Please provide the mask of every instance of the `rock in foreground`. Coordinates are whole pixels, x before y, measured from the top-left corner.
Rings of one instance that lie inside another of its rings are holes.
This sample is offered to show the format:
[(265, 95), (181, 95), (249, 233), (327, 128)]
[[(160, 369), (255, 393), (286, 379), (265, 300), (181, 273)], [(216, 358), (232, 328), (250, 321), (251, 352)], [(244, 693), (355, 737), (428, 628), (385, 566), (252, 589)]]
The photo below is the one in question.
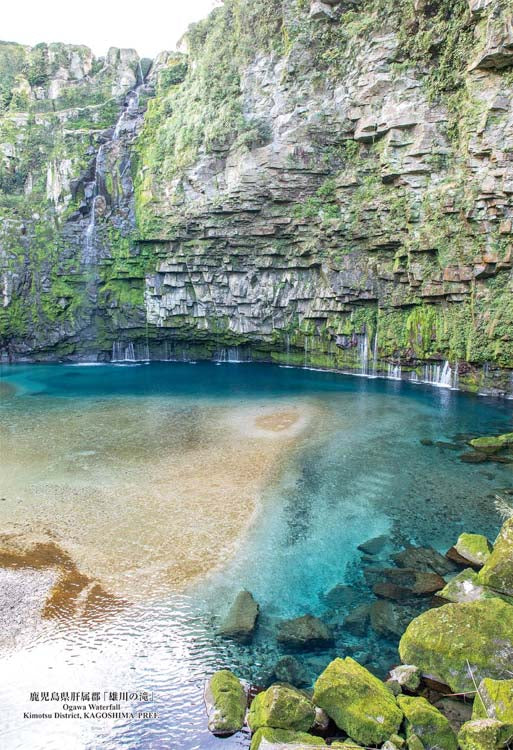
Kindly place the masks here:
[(504, 524), (494, 545), (493, 551), (484, 566), (480, 571), (478, 579), (480, 583), (507, 595), (513, 596), (513, 518), (509, 518)]
[(392, 693), (386, 688), (382, 682), (352, 659), (348, 657), (344, 659), (335, 659), (324, 671), (315, 683), (313, 701), (319, 706), (334, 720), (338, 727), (347, 733), (352, 739), (365, 745), (383, 743), (400, 728), (403, 716)]
[(316, 713), (314, 705), (303, 693), (288, 686), (279, 684), (272, 686), (267, 690), (256, 695), (251, 705), (248, 717), (248, 724), (253, 732), (262, 727), (300, 731), (307, 731), (314, 725)]
[(422, 742), (426, 750), (434, 750), (439, 747), (445, 750), (457, 750), (457, 740), (448, 720), (442, 713), (424, 698), (418, 697), (398, 696), (397, 701), (400, 708), (404, 713), (406, 720), (406, 736), (416, 735)]
[(213, 675), (207, 683), (204, 696), (208, 717), (208, 729), (217, 736), (229, 736), (242, 729), (244, 723), (247, 700), (244, 688), (236, 676), (228, 670), (221, 670)]
[(513, 607), (499, 599), (493, 598), (461, 604), (450, 604), (425, 612), (410, 623), (400, 642), (399, 651), (403, 662), (417, 665), (423, 673), (449, 685), (455, 692), (470, 691), (474, 690), (473, 678), (469, 673), (469, 664), (477, 681), (485, 677), (506, 678), (513, 662)]
[(283, 747), (289, 750), (303, 750), (303, 748), (326, 746), (326, 744), (322, 738), (307, 734), (303, 732), (295, 732), (287, 730), (262, 727), (253, 735), (251, 743), (250, 750), (279, 750)]

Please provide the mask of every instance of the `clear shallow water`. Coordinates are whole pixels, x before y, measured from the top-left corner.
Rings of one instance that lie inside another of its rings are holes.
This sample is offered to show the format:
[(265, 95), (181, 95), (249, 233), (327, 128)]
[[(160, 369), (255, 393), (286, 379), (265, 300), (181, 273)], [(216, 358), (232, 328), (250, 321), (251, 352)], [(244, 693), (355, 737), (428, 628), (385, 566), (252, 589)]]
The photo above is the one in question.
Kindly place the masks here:
[[(345, 613), (331, 611), (322, 595), (340, 582), (359, 586), (362, 602), (371, 597), (362, 575), (358, 544), (381, 533), (390, 534), (395, 550), (405, 543), (429, 544), (444, 552), (463, 530), (483, 532), (494, 538), (500, 523), (493, 506), (494, 493), (513, 484), (510, 465), (467, 465), (459, 461), (459, 451), (420, 445), (420, 438), (450, 442), (460, 433), (484, 434), (511, 430), (512, 404), (402, 383), (267, 366), (165, 363), (145, 366), (17, 366), (2, 369), (2, 382), (15, 384), (17, 392), (2, 398), (2, 454), (6, 457), (10, 493), (0, 505), (1, 532), (12, 527), (14, 510), (23, 523), (33, 517), (48, 525), (53, 517), (60, 542), (105, 581), (107, 586), (120, 578), (138, 590), (127, 606), (94, 623), (48, 621), (3, 651), (1, 696), (6, 722), (0, 732), (0, 744), (7, 748), (184, 748), (248, 747), (244, 735), (221, 741), (208, 736), (201, 698), (204, 675), (220, 666), (234, 667), (240, 676), (264, 684), (283, 651), (276, 646), (276, 622), (311, 611), (338, 626)], [(152, 690), (160, 719), (142, 722), (22, 720), (22, 710), (41, 710), (28, 702), (30, 690)], [(171, 580), (157, 574), (165, 560), (174, 572), (178, 548), (165, 542), (193, 497), (194, 514), (186, 519), (187, 549), (201, 533), (205, 545), (215, 539), (222, 550), (221, 566), (207, 577), (174, 594)], [(394, 662), (396, 644), (371, 634), (360, 640), (338, 629), (336, 650), (299, 655), (312, 678), (333, 655), (351, 653), (379, 671)], [(261, 622), (253, 645), (245, 648), (216, 638), (215, 629), (238, 590), (247, 586), (262, 606)], [(299, 435), (272, 444), (243, 427), (259, 408), (266, 414), (295, 408), (308, 419)], [(251, 505), (244, 494), (249, 486), (260, 498), (260, 509), (243, 544), (237, 549), (225, 543), (234, 523), (245, 523)], [(247, 513), (233, 516), (234, 501), (227, 489), (231, 477)], [(23, 475), (29, 465), (35, 467), (26, 487), (13, 476), (17, 461)], [(200, 487), (185, 475), (183, 455), (197, 468)], [(252, 465), (268, 478), (261, 484), (249, 474)], [(18, 447), (18, 457), (13, 457), (7, 443)], [(115, 537), (129, 541), (116, 547)]]

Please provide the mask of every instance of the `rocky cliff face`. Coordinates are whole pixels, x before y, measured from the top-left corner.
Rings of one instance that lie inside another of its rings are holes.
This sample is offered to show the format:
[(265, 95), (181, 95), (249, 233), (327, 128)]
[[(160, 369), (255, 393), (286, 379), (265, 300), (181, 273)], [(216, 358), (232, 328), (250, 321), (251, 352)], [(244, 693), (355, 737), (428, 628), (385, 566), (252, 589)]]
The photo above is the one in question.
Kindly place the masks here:
[[(4, 347), (13, 357), (96, 356), (185, 356), (243, 356), (435, 380), (470, 388), (510, 392), (513, 363), (513, 10), (511, 2), (496, 0), (386, 0), (325, 2), (298, 0), (228, 0), (189, 32), (187, 57), (163, 55), (149, 72), (138, 71), (137, 57), (118, 51), (84, 69), (87, 52), (66, 48), (67, 64), (49, 71), (45, 92), (27, 78), (34, 52), (16, 48), (25, 58), (23, 74), (18, 73), (2, 117), (2, 204), (9, 213), (2, 241), (4, 305), (1, 321)], [(49, 100), (52, 104), (52, 146), (37, 153), (47, 186), (37, 196), (37, 216), (28, 212), (37, 182), (30, 169), (14, 190), (9, 181), (9, 164), (25, 160), (31, 133), (40, 132)], [(71, 130), (61, 93), (73, 78), (74, 90), (92, 91), (103, 100), (87, 106), (89, 121)], [(92, 123), (94, 106), (101, 110), (113, 101), (110, 122)], [(127, 97), (145, 79), (138, 102)], [(29, 103), (22, 106), (15, 93), (23, 88)], [(112, 135), (124, 104), (127, 112)]]

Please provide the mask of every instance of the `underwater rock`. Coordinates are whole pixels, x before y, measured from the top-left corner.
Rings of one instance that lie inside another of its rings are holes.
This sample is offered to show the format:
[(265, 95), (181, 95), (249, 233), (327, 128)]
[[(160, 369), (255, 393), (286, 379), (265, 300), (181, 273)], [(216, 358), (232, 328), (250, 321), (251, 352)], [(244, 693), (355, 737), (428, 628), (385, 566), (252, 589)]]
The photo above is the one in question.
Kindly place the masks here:
[(208, 730), (217, 736), (229, 736), (241, 730), (244, 724), (247, 701), (246, 693), (243, 686), (237, 677), (228, 670), (222, 670), (215, 673), (206, 684), (204, 694), (204, 699), (208, 716)]
[(338, 609), (352, 606), (362, 595), (356, 587), (343, 584), (338, 584), (322, 596), (322, 598), (326, 605), (333, 609)]
[(336, 658), (320, 676), (315, 683), (313, 700), (315, 704), (323, 708), (339, 727), (353, 739), (365, 745), (385, 742), (392, 734), (397, 732), (402, 722), (402, 711), (398, 708), (395, 698), (380, 680), (348, 656), (346, 659)]
[(404, 714), (406, 721), (406, 736), (417, 735), (427, 750), (434, 750), (441, 747), (445, 750), (457, 750), (457, 739), (447, 718), (423, 697), (398, 696), (397, 702)]
[(382, 571), (382, 576), (394, 584), (405, 588), (410, 591), (410, 595), (419, 596), (432, 594), (442, 589), (445, 585), (445, 579), (436, 573), (422, 571), (406, 568), (387, 568)]
[(434, 572), (441, 576), (449, 574), (457, 569), (456, 565), (434, 549), (426, 547), (413, 547), (413, 546), (391, 556), (394, 561), (400, 568), (412, 568), (418, 571)]
[(460, 460), (465, 463), (475, 464), (479, 464), (488, 461), (489, 457), (487, 454), (480, 452), (471, 452), (460, 455)]
[(462, 533), (458, 539), (455, 548), (459, 555), (470, 563), (476, 566), (483, 566), (489, 558), (493, 548), (491, 544), (485, 536), (478, 534)]
[(479, 685), (473, 706), (472, 719), (491, 718), (513, 725), (513, 679), (505, 680), (496, 680), (488, 678), (484, 678)]
[(420, 684), (421, 674), (420, 670), (414, 665), (400, 665), (390, 671), (390, 681), (397, 682), (400, 686), (412, 691), (416, 691)]
[(260, 727), (253, 736), (251, 743), (250, 750), (283, 750), (303, 750), (303, 748), (322, 746), (326, 748), (326, 744), (322, 738), (311, 735), (304, 732), (298, 732), (268, 727)]
[(259, 606), (249, 591), (243, 590), (237, 596), (224, 622), (217, 632), (220, 636), (238, 641), (242, 643), (248, 643), (252, 638), (256, 625), (257, 618), (259, 613)]
[(461, 750), (498, 750), (506, 747), (513, 736), (513, 726), (504, 724), (498, 720), (486, 718), (486, 719), (473, 720), (464, 724), (458, 734), (458, 740)]
[(415, 663), (423, 673), (449, 685), (455, 693), (474, 690), (474, 680), (486, 677), (500, 678), (507, 677), (513, 661), (513, 607), (497, 597), (485, 600), (459, 604), (449, 604), (425, 612), (410, 623), (400, 642), (399, 651), (403, 663)]
[(390, 638), (397, 638), (401, 637), (411, 620), (418, 615), (418, 611), (406, 606), (402, 606), (389, 600), (383, 599), (372, 604), (370, 610), (370, 619), (373, 630), (379, 634)]
[(343, 622), (343, 628), (354, 635), (364, 635), (367, 631), (370, 619), (370, 614), (371, 606), (368, 604), (362, 604), (351, 611), (345, 618)]
[(413, 595), (413, 593), (410, 589), (404, 588), (392, 583), (386, 582), (378, 583), (373, 586), (373, 592), (377, 597), (397, 601), (402, 601), (410, 599)]
[(385, 535), (381, 535), (365, 542), (357, 547), (358, 550), (368, 555), (377, 555), (381, 553), (387, 545), (390, 539)]
[(256, 695), (251, 704), (248, 716), (248, 724), (253, 732), (262, 727), (268, 727), (298, 731), (307, 731), (314, 726), (316, 714), (314, 705), (303, 693), (289, 686), (283, 685), (273, 685), (265, 691)]
[(478, 576), (479, 583), (494, 589), (504, 594), (513, 596), (513, 518), (510, 518), (504, 523), (495, 543), (491, 554)]
[(317, 648), (328, 647), (332, 645), (334, 641), (333, 633), (329, 627), (320, 619), (311, 615), (307, 615), (300, 617), (285, 621), (280, 625), (277, 637), (278, 642), (292, 648)]
[(296, 687), (302, 687), (309, 684), (309, 680), (307, 670), (295, 657), (288, 655), (281, 658), (276, 664), (274, 668), (274, 674), (277, 680), (283, 682), (287, 683)]

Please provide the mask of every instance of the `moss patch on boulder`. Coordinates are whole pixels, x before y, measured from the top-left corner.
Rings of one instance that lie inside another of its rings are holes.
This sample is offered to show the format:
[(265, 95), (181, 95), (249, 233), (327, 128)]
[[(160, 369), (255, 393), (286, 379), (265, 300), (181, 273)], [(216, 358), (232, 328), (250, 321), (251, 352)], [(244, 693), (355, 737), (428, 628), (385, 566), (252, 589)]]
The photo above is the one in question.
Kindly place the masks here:
[(505, 748), (509, 739), (513, 737), (513, 726), (504, 724), (498, 720), (492, 719), (481, 719), (468, 722), (463, 725), (458, 735), (458, 740), (461, 750), (497, 750), (501, 748)]
[(495, 680), (488, 678), (484, 678), (480, 683), (476, 697), (474, 701), (472, 719), (491, 718), (513, 724), (513, 679), (507, 680)]
[(238, 731), (243, 727), (247, 702), (246, 694), (243, 686), (237, 677), (228, 670), (221, 670), (214, 674), (207, 683), (205, 690), (205, 700), (208, 716), (208, 728), (214, 734), (220, 736), (228, 736)]
[(402, 721), (402, 712), (399, 708), (393, 695), (382, 682), (352, 659), (348, 657), (344, 659), (335, 659), (324, 671), (315, 683), (313, 700), (315, 704), (323, 708), (339, 727), (353, 739), (365, 745), (382, 743), (398, 730)]
[(456, 551), (464, 558), (476, 566), (481, 566), (486, 563), (492, 551), (492, 546), (489, 541), (485, 536), (478, 534), (462, 533), (455, 546)]
[(267, 727), (260, 727), (253, 736), (251, 743), (250, 750), (259, 750), (262, 743), (266, 746), (274, 744), (278, 746), (285, 745), (290, 745), (304, 748), (321, 746), (326, 747), (326, 744), (322, 738), (313, 736), (303, 732), (297, 732), (286, 730)]
[[(410, 623), (400, 642), (399, 651), (403, 662), (416, 664), (423, 672), (450, 686), (455, 692), (470, 691), (474, 689), (473, 679), (479, 680), (485, 677), (501, 678), (507, 677), (513, 660), (513, 607), (500, 599), (492, 599), (461, 604), (450, 604), (425, 612)], [(469, 666), (473, 673), (473, 678), (469, 672)]]
[(493, 551), (485, 565), (480, 571), (478, 579), (480, 583), (507, 595), (513, 596), (513, 518), (509, 518), (504, 524), (494, 545)]
[(457, 750), (457, 740), (448, 720), (444, 715), (424, 698), (418, 697), (399, 696), (396, 701), (406, 717), (406, 733), (408, 738), (414, 733), (422, 741), (426, 750), (434, 750), (441, 747), (445, 750)]
[(276, 684), (272, 686), (267, 690), (256, 695), (251, 705), (248, 717), (248, 723), (253, 732), (264, 726), (270, 727), (300, 731), (307, 731), (314, 725), (316, 713), (313, 703), (302, 693), (289, 686)]

